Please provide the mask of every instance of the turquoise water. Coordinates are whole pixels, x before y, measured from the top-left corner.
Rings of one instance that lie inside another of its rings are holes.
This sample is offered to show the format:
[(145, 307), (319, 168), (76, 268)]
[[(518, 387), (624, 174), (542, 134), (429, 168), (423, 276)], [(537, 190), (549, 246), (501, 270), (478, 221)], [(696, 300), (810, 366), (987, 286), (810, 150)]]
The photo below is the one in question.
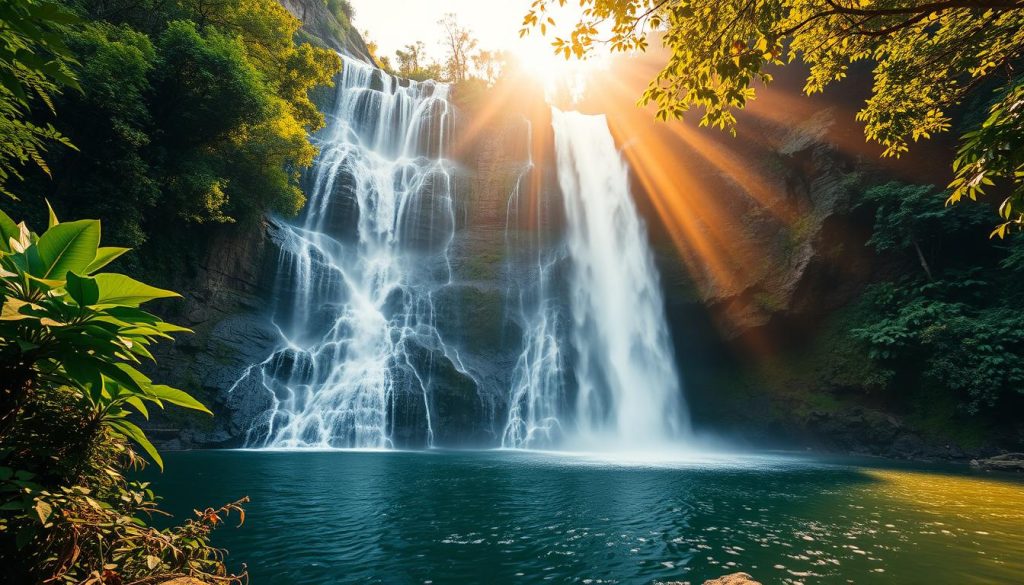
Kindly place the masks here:
[(631, 462), (575, 455), (498, 451), (466, 452), (302, 452), (205, 451), (167, 454), (165, 473), (152, 476), (169, 509), (182, 518), (193, 509), (250, 496), (245, 525), (236, 529), (231, 523), (216, 533), (215, 544), (230, 549), (229, 564), (235, 568), (246, 562), (254, 585), (360, 583), (411, 584), (653, 583), (671, 580), (695, 582), (741, 570), (769, 583), (1024, 583), (1024, 482), (944, 468), (911, 467), (771, 456), (724, 457), (701, 460)]

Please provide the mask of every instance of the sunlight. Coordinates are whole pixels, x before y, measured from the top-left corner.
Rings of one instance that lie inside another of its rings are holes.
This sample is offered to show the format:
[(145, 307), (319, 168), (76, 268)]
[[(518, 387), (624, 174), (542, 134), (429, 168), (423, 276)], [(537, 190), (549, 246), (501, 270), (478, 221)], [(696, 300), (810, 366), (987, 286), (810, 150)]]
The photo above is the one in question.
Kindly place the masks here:
[(524, 37), (510, 49), (510, 53), (514, 59), (516, 71), (526, 75), (541, 83), (550, 101), (567, 99), (572, 103), (578, 102), (587, 86), (587, 82), (595, 75), (608, 69), (610, 62), (608, 55), (604, 53), (596, 53), (584, 59), (566, 58), (555, 53), (549, 37)]

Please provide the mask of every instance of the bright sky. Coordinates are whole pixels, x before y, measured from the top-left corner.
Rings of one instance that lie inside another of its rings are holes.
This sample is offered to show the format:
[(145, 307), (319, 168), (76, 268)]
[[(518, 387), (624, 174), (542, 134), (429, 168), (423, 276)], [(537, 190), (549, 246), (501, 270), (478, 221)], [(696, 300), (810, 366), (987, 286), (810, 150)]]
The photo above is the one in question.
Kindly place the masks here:
[(460, 24), (470, 29), (480, 41), (480, 48), (489, 50), (512, 49), (520, 42), (519, 33), (523, 17), (529, 10), (531, 0), (351, 0), (355, 13), (354, 24), (359, 31), (369, 31), (370, 39), (379, 43), (380, 53), (392, 58), (395, 50), (418, 40), (424, 41), (429, 56), (440, 59), (444, 52), (438, 43), (441, 37), (440, 28), (436, 23), (447, 13), (455, 13)]

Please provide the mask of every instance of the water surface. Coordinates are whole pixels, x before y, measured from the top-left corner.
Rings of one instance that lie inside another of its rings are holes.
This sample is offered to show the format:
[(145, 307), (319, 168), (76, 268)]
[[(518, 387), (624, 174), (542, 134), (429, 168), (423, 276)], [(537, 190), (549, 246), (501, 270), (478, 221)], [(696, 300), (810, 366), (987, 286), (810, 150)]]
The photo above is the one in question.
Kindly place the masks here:
[(194, 507), (224, 503), (248, 494), (251, 498), (244, 527), (220, 529), (214, 543), (229, 548), (232, 567), (247, 563), (254, 584), (320, 585), (338, 583), (434, 584), (649, 583), (671, 580), (694, 582), (742, 569), (767, 583), (1024, 583), (1024, 483), (1013, 478), (972, 474), (961, 469), (769, 456), (636, 463), (595, 457), (507, 451), (459, 452), (385, 452), (205, 451), (167, 454), (166, 472), (154, 479), (169, 508), (181, 518)]

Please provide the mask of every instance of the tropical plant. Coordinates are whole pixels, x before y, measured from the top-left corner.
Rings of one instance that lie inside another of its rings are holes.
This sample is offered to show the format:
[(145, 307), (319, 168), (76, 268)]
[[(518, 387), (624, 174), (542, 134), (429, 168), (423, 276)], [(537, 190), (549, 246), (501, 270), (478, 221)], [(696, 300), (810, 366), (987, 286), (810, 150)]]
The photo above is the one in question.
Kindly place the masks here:
[(223, 562), (224, 552), (209, 545), (209, 533), (232, 511), (244, 516), (241, 506), (247, 498), (218, 509), (208, 508), (180, 526), (162, 529), (149, 526), (149, 518), (160, 513), (156, 496), (146, 483), (130, 480), (126, 473), (146, 465), (131, 446), (137, 445), (162, 468), (161, 456), (130, 416), (148, 417), (151, 406), (170, 404), (209, 413), (205, 407), (182, 390), (155, 383), (138, 369), (142, 361), (152, 359), (150, 345), (185, 330), (139, 308), (145, 302), (178, 295), (102, 269), (128, 251), (124, 248), (100, 246), (101, 224), (95, 220), (60, 222), (50, 207), (47, 231), (38, 235), (0, 211), (0, 504), (0, 562), (10, 583), (147, 583), (182, 576), (198, 577), (207, 582), (240, 583), (246, 575), (229, 574)]
[[(144, 464), (123, 439), (102, 428), (92, 438), (89, 448), (52, 451), (45, 425), (23, 420), (17, 436), (4, 441), (6, 460), (0, 468), (0, 561), (4, 562), (5, 583), (134, 584), (162, 582), (184, 576), (202, 579), (204, 583), (242, 583), (246, 575), (229, 574), (224, 564), (224, 551), (211, 546), (209, 536), (233, 511), (244, 521), (244, 498), (220, 508), (199, 510), (183, 524), (161, 529), (150, 525), (151, 518), (168, 515), (158, 507), (158, 498), (148, 483), (128, 479), (127, 472), (139, 470)], [(75, 429), (75, 415), (81, 412), (68, 394), (56, 390), (44, 399), (38, 414), (47, 416), (49, 425), (60, 421)], [(33, 472), (18, 468), (60, 455), (73, 455), (79, 462), (52, 461)]]
[[(874, 62), (872, 94), (856, 117), (865, 124), (866, 137), (884, 147), (883, 156), (898, 156), (908, 150), (910, 143), (951, 129), (951, 110), (979, 86), (999, 85), (989, 120), (963, 136), (950, 203), (975, 197), (996, 180), (1009, 181), (1011, 192), (999, 209), (1004, 222), (992, 233), (1004, 237), (1010, 230), (1024, 228), (1024, 162), (1021, 145), (1024, 128), (1024, 91), (1018, 65), (1024, 50), (1024, 0), (581, 0), (582, 14), (552, 42), (556, 51), (568, 57), (585, 55), (601, 44), (615, 51), (645, 51), (650, 33), (655, 33), (668, 51), (667, 62), (640, 98), (641, 104), (655, 104), (660, 119), (682, 118), (693, 108), (703, 109), (699, 124), (734, 130), (734, 112), (755, 98), (755, 82), (771, 83), (773, 68), (801, 60), (809, 69), (804, 90), (809, 94), (823, 91), (830, 84), (844, 78), (854, 61)], [(524, 35), (538, 27), (543, 34), (557, 26), (553, 9), (566, 4), (566, 0), (534, 0), (520, 33)]]
[(150, 286), (122, 274), (98, 272), (128, 249), (100, 246), (101, 228), (98, 220), (83, 220), (61, 223), (50, 208), (48, 229), (41, 235), (33, 234), (23, 222), (19, 224), (0, 211), (0, 302), (0, 440), (34, 394), (48, 388), (68, 387), (89, 413), (92, 423), (135, 442), (162, 468), (161, 457), (140, 428), (128, 419), (132, 411), (148, 418), (148, 405), (162, 406), (167, 403), (209, 413), (203, 405), (179, 389), (155, 383), (135, 367), (145, 359), (153, 359), (148, 347), (157, 339), (172, 339), (171, 333), (188, 331), (139, 308), (141, 303), (178, 294)]
[[(301, 169), (312, 164), (317, 152), (309, 136), (324, 125), (324, 117), (308, 95), (313, 88), (331, 84), (341, 65), (337, 53), (295, 40), (301, 23), (276, 0), (175, 1), (164, 2), (60, 0), (81, 19), (63, 38), (77, 60), (71, 67), (82, 88), (53, 97), (60, 118), (54, 123), (80, 150), (54, 148), (46, 160), (53, 176), (27, 168), (22, 182), (10, 184), (18, 192), (45, 192), (67, 215), (102, 218), (114, 244), (137, 248), (153, 240), (155, 251), (145, 250), (131, 260), (138, 265), (156, 257), (176, 262), (188, 256), (200, 230), (187, 231), (191, 225), (228, 222), (253, 223), (269, 211), (293, 216), (305, 202), (299, 183)], [(20, 216), (42, 225), (37, 202), (26, 201), (16, 209)], [(53, 116), (36, 107), (26, 119), (41, 124)]]

